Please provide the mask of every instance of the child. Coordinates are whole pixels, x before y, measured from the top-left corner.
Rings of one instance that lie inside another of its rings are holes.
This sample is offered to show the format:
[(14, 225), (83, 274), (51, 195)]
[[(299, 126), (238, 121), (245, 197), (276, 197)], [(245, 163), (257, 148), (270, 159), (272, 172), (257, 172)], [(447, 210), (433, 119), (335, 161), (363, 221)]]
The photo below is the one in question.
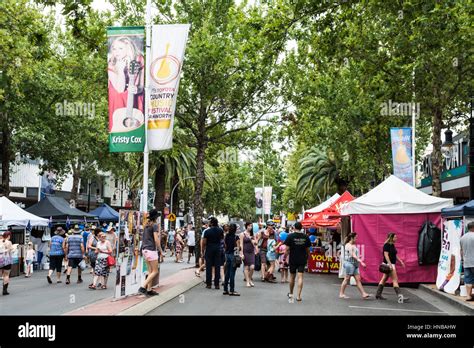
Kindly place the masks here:
[(26, 254), (26, 259), (25, 257), (26, 264), (25, 277), (30, 277), (33, 272), (33, 262), (35, 261), (36, 253), (34, 249), (32, 241), (28, 243), (28, 248)]
[(281, 242), (278, 243), (277, 249), (279, 256), (279, 268), (281, 272), (281, 283), (287, 283), (288, 281), (288, 266), (289, 268), (287, 257), (285, 254), (287, 246)]

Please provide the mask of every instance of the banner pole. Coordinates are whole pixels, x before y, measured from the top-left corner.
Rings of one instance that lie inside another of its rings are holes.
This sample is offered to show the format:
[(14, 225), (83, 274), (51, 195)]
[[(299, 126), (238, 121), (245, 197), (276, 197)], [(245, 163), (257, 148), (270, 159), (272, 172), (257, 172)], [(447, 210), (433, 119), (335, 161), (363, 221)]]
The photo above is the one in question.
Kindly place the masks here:
[(413, 92), (412, 113), (412, 167), (413, 183), (413, 187), (417, 188), (416, 187), (416, 172), (415, 143), (415, 134), (416, 112), (417, 112), (416, 108), (415, 85), (415, 71), (414, 67), (412, 72), (413, 84)]
[(147, 208), (148, 198), (148, 184), (149, 162), (149, 154), (148, 143), (147, 139), (149, 110), (149, 99), (150, 93), (149, 82), (150, 66), (149, 61), (151, 54), (151, 0), (147, 0), (146, 9), (146, 42), (145, 65), (145, 115), (144, 120), (145, 130), (144, 157), (143, 188), (141, 200), (141, 205), (140, 210), (144, 212), (148, 210)]

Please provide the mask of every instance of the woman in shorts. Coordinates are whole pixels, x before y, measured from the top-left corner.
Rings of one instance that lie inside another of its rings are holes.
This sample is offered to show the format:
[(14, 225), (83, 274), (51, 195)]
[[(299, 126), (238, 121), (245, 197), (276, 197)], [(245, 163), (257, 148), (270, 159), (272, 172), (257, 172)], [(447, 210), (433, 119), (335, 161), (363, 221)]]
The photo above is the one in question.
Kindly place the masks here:
[(366, 268), (366, 264), (360, 259), (359, 255), (359, 251), (355, 244), (357, 237), (357, 233), (350, 233), (346, 238), (345, 242), (344, 251), (344, 264), (343, 264), (345, 275), (344, 279), (341, 285), (339, 297), (343, 299), (348, 299), (349, 297), (344, 294), (346, 289), (347, 285), (350, 281), (351, 276), (354, 276), (358, 288), (363, 298), (363, 299), (367, 299), (371, 296), (367, 293), (366, 293), (362, 285), (361, 280), (359, 269), (359, 264)]

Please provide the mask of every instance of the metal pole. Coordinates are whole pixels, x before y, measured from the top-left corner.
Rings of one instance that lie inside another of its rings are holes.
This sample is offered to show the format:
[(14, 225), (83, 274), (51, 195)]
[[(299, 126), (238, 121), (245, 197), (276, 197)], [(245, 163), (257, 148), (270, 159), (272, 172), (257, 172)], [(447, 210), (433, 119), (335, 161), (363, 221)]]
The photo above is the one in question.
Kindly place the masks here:
[(149, 60), (151, 56), (151, 0), (147, 0), (146, 11), (146, 42), (145, 73), (145, 116), (144, 120), (145, 130), (145, 134), (144, 138), (145, 142), (144, 147), (144, 161), (143, 184), (143, 188), (140, 211), (144, 212), (147, 211), (148, 201), (148, 182), (149, 160), (149, 152), (147, 140), (147, 135), (149, 112), (149, 98), (150, 90), (149, 83), (150, 67)]
[(265, 188), (264, 174), (265, 174), (263, 170), (262, 183), (262, 224), (265, 223), (265, 197), (264, 186)]
[(88, 199), (87, 212), (91, 211), (90, 210), (90, 199), (91, 183), (91, 179), (88, 179)]

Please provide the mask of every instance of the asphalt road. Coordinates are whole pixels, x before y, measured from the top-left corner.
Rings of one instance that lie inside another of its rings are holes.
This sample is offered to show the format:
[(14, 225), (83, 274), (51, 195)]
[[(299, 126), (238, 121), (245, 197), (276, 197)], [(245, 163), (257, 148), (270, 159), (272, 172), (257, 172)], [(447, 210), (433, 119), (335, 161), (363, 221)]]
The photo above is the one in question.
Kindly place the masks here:
[[(388, 300), (382, 301), (373, 299), (367, 300), (361, 299), (360, 295), (355, 286), (349, 286), (346, 291), (346, 295), (351, 299), (341, 300), (338, 295), (341, 280), (335, 275), (305, 273), (302, 302), (289, 303), (287, 295), (289, 289), (288, 284), (275, 283), (277, 284), (264, 283), (259, 280), (254, 281), (255, 288), (246, 288), (241, 269), (238, 269), (236, 277), (236, 291), (241, 293), (240, 298), (222, 295), (222, 290), (206, 289), (204, 283), (199, 285), (152, 311), (147, 315), (441, 315), (466, 315), (454, 307), (418, 289), (402, 289), (403, 293), (410, 298), (410, 303), (398, 304), (393, 288), (385, 288), (384, 295)], [(373, 286), (365, 286), (366, 291), (373, 295), (377, 289)], [(259, 279), (258, 275), (253, 279)]]
[[(55, 273), (52, 278), (54, 283), (49, 285), (46, 279), (47, 271), (35, 271), (31, 278), (25, 278), (23, 274), (18, 277), (11, 278), (9, 289), (10, 295), (6, 296), (0, 295), (0, 315), (58, 315), (66, 313), (103, 299), (113, 297), (114, 292), (111, 280), (115, 279), (115, 270), (113, 270), (109, 280), (108, 289), (95, 291), (88, 289), (88, 284), (92, 283), (92, 275), (89, 273), (90, 267), (83, 274), (83, 283), (77, 285), (77, 270), (73, 270), (71, 277), (71, 284), (67, 285), (65, 283), (66, 276), (63, 274), (62, 279), (63, 283), (56, 284)], [(161, 271), (160, 280), (175, 273), (182, 269), (192, 266), (192, 264), (182, 263), (175, 263), (174, 259), (167, 257), (161, 267)]]

